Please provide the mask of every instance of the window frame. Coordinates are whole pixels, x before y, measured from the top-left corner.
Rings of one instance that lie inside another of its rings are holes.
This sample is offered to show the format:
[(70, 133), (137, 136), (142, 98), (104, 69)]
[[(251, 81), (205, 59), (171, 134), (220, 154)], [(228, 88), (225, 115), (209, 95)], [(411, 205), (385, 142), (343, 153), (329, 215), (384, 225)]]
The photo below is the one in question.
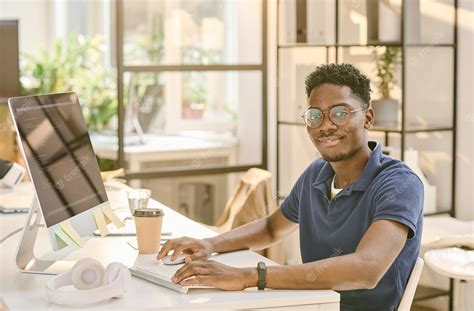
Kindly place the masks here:
[(257, 71), (261, 72), (262, 92), (261, 96), (262, 100), (261, 107), (262, 123), (261, 136), (261, 159), (259, 163), (254, 163), (243, 165), (217, 166), (215, 167), (192, 169), (156, 169), (144, 171), (131, 171), (125, 170), (125, 178), (129, 180), (132, 179), (141, 179), (205, 175), (220, 174), (245, 171), (253, 167), (267, 169), (268, 162), (267, 157), (267, 73), (268, 69), (267, 60), (267, 0), (261, 0), (261, 11), (262, 15), (261, 22), (262, 39), (261, 46), (261, 64), (224, 64), (202, 65), (178, 65), (158, 64), (154, 63), (148, 64), (138, 64), (130, 65), (124, 63), (124, 0), (118, 0), (116, 3), (116, 49), (117, 71), (117, 91), (118, 105), (117, 109), (118, 123), (118, 132), (117, 165), (121, 168), (125, 168), (124, 139), (125, 116), (124, 95), (124, 74), (129, 73), (139, 73), (148, 72), (152, 73), (173, 72), (200, 71), (231, 71), (235, 72), (244, 71)]

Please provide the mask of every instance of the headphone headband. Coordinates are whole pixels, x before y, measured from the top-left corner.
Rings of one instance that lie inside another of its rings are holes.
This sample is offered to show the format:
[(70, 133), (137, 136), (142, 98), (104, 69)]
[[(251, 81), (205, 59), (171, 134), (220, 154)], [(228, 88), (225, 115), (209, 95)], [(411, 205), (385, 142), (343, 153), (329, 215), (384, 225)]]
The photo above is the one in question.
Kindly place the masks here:
[[(131, 279), (130, 273), (127, 267), (120, 263), (112, 263), (104, 270), (103, 266), (97, 261), (86, 258), (77, 262), (72, 269), (55, 277), (47, 282), (46, 288), (48, 300), (56, 304), (63, 305), (79, 305), (95, 303), (107, 299), (120, 296), (126, 292)], [(82, 272), (90, 273), (90, 271), (95, 271), (101, 280), (94, 280), (91, 288), (87, 288), (91, 284), (87, 284), (84, 279), (89, 277)], [(73, 284), (78, 290), (61, 290), (59, 288)], [(81, 287), (87, 289), (80, 289)]]

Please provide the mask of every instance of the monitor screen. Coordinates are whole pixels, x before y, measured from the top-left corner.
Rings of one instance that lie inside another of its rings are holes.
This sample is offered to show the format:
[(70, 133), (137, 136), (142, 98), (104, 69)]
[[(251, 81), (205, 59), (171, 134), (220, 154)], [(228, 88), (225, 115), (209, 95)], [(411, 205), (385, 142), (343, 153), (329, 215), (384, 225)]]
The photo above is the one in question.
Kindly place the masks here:
[(84, 120), (76, 93), (59, 94), (12, 98), (9, 102), (20, 137), (21, 143), (41, 207), (46, 224), (48, 228), (63, 221), (108, 201), (96, 159)]

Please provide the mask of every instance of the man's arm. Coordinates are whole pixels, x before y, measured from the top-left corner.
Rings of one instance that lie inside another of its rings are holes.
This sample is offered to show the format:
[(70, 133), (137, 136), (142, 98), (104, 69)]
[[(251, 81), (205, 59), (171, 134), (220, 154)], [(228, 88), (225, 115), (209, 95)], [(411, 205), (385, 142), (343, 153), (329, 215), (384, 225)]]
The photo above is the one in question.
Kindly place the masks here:
[(157, 258), (161, 259), (168, 254), (172, 250), (175, 257), (182, 252), (190, 253), (191, 260), (206, 259), (214, 252), (220, 253), (246, 249), (255, 250), (263, 249), (277, 242), (291, 232), (296, 229), (298, 225), (288, 220), (279, 209), (272, 214), (266, 217), (252, 222), (215, 237), (199, 240), (186, 237), (171, 240), (165, 243), (158, 254)]
[(272, 288), (319, 289), (349, 290), (374, 288), (392, 264), (402, 249), (407, 239), (408, 229), (405, 225), (394, 221), (386, 220), (380, 220), (374, 222), (369, 228), (358, 245), (355, 252), (351, 254), (329, 258), (310, 263), (294, 266), (267, 267), (267, 287)]
[[(394, 221), (386, 220), (378, 220), (373, 223), (363, 237), (354, 253), (299, 265), (267, 267), (266, 287), (280, 289), (325, 289), (344, 290), (367, 289), (374, 288), (399, 254), (407, 239), (408, 229), (405, 225)], [(213, 261), (198, 261), (189, 263), (177, 271), (174, 281), (183, 285), (199, 284), (210, 285), (225, 289), (239, 289), (256, 286), (258, 278), (256, 268), (247, 268), (241, 269), (229, 267)], [(193, 275), (195, 278), (187, 279)]]
[(280, 209), (277, 209), (274, 213), (264, 218), (252, 222), (230, 231), (209, 239), (214, 247), (214, 251), (219, 253), (245, 249), (254, 250), (264, 249), (277, 242), (297, 228), (298, 225), (288, 220), (282, 213)]

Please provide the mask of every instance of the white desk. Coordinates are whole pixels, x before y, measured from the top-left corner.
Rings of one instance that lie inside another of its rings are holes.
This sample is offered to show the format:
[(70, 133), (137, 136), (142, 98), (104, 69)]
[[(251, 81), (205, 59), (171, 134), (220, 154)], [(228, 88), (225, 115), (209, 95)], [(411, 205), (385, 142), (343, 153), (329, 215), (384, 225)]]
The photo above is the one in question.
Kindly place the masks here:
[[(118, 309), (122, 310), (163, 309), (184, 310), (193, 308), (206, 309), (254, 309), (289, 310), (317, 310), (332, 311), (339, 310), (339, 294), (330, 290), (267, 290), (263, 292), (252, 289), (236, 292), (223, 291), (215, 289), (202, 289), (192, 290), (187, 294), (181, 294), (137, 278), (133, 277), (129, 291), (121, 299), (114, 299), (91, 305), (84, 306), (88, 309)], [(19, 273), (15, 263), (15, 252), (19, 238), (17, 234), (0, 245), (0, 296), (11, 310), (24, 309), (38, 310), (51, 309), (65, 309), (47, 302), (45, 292), (45, 283), (54, 276)], [(125, 242), (134, 239), (134, 237), (106, 237), (104, 238), (92, 238), (87, 242), (85, 247), (71, 254), (67, 259), (76, 260), (80, 258), (93, 256), (105, 264), (115, 261), (119, 261), (127, 265), (132, 265), (138, 253)], [(201, 238), (216, 235), (213, 231), (185, 217), (155, 201), (151, 201), (152, 206), (159, 206), (165, 210), (164, 227), (165, 231), (173, 230), (173, 236), (186, 235)], [(226, 254), (220, 261), (233, 266), (256, 266), (257, 261), (264, 261), (269, 265), (276, 264), (252, 251), (242, 251)], [(0, 215), (0, 236), (2, 237), (24, 224), (26, 214)], [(46, 230), (40, 230), (36, 248), (38, 256), (49, 244)], [(115, 191), (108, 194), (113, 206), (125, 207), (124, 195)]]

